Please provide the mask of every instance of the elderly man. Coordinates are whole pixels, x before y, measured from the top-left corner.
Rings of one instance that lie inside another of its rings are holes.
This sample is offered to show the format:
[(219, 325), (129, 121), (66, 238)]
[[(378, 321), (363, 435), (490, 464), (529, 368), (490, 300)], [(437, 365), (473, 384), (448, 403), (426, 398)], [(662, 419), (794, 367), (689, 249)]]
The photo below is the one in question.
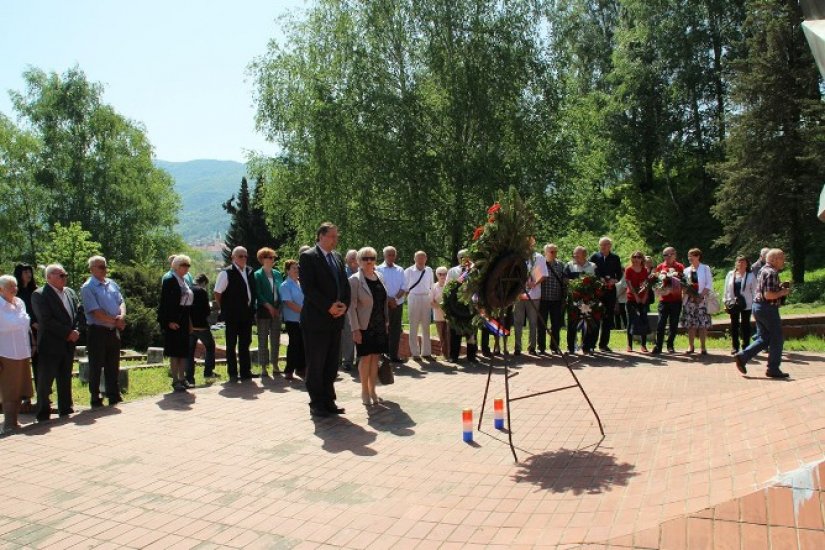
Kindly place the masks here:
[(214, 298), (219, 305), (226, 329), (226, 352), (227, 366), (230, 382), (252, 379), (250, 349), (256, 299), (255, 280), (252, 269), (247, 265), (248, 253), (246, 248), (238, 246), (233, 249), (231, 257), (232, 263), (220, 272), (217, 278), (214, 290)]
[[(513, 314), (515, 329), (514, 355), (521, 355), (522, 347), (522, 332), (526, 317), (528, 326), (528, 350), (531, 355), (536, 355), (537, 334), (539, 329), (538, 318), (541, 294), (541, 280), (547, 276), (547, 267), (542, 255), (533, 251), (530, 258), (527, 262), (528, 276), (525, 286), (526, 291), (515, 304)], [(536, 240), (535, 236), (529, 236), (531, 251), (535, 246)]]
[(772, 378), (787, 378), (790, 374), (780, 371), (781, 357), (783, 346), (783, 336), (779, 308), (783, 299), (791, 292), (789, 286), (781, 284), (779, 280), (779, 273), (785, 267), (785, 253), (780, 249), (771, 249), (766, 255), (766, 262), (759, 272), (757, 280), (752, 309), (756, 321), (758, 332), (755, 340), (744, 350), (734, 355), (737, 368), (742, 374), (747, 374), (746, 363), (763, 350), (768, 349), (768, 359), (766, 376)]
[[(596, 268), (595, 264), (587, 260), (587, 250), (582, 246), (576, 246), (573, 252), (573, 260), (567, 263), (564, 270), (564, 278), (569, 279), (573, 279), (589, 275), (595, 276)], [(575, 353), (575, 345), (577, 330), (576, 320), (568, 313), (567, 340), (568, 353)], [(594, 330), (585, 330), (581, 345), (583, 353), (593, 354), (596, 342), (596, 335)]]
[(337, 406), (334, 385), (340, 359), (341, 332), (344, 325), (344, 317), (351, 300), (350, 287), (340, 256), (334, 252), (338, 241), (338, 227), (329, 222), (323, 222), (317, 232), (317, 242), (315, 247), (301, 254), (299, 261), (301, 284), (304, 295), (304, 303), (301, 312), (300, 323), (305, 348), (306, 376), (305, 381), (310, 400), (310, 415), (318, 417), (325, 417), (336, 414), (343, 414), (346, 410)]
[(604, 316), (598, 326), (600, 333), (598, 343), (601, 352), (611, 352), (609, 345), (610, 335), (613, 328), (613, 321), (616, 309), (617, 298), (616, 293), (616, 283), (622, 279), (624, 271), (619, 257), (612, 252), (612, 240), (608, 237), (602, 237), (599, 241), (599, 251), (590, 256), (590, 261), (596, 265), (596, 276), (602, 279), (604, 292), (601, 299), (604, 307)]
[(546, 353), (546, 338), (549, 318), (549, 326), (551, 334), (550, 349), (555, 353), (561, 353), (560, 342), (560, 332), (563, 319), (563, 307), (566, 296), (566, 283), (564, 277), (564, 264), (558, 260), (558, 248), (556, 244), (551, 243), (544, 246), (544, 257), (548, 275), (541, 280), (541, 297), (539, 309), (539, 315), (543, 322), (538, 335), (538, 350), (540, 354)]
[(65, 285), (68, 276), (61, 264), (50, 264), (45, 269), (45, 276), (47, 284), (35, 291), (32, 296), (32, 305), (39, 322), (39, 330), (37, 334), (37, 345), (40, 361), (37, 379), (37, 420), (43, 422), (49, 419), (51, 409), (49, 397), (56, 379), (58, 411), (61, 417), (74, 413), (71, 388), (71, 377), (75, 347), (80, 335), (78, 330), (79, 320), (79, 299), (73, 290)]
[[(341, 361), (343, 369), (348, 372), (351, 371), (355, 361), (355, 346), (352, 337), (352, 333), (349, 321), (349, 316), (344, 315), (344, 326), (341, 337), (341, 344), (342, 356)], [(357, 250), (351, 249), (347, 251), (344, 259), (345, 263), (345, 271), (347, 278), (358, 272)]]
[[(476, 330), (469, 334), (464, 334), (457, 332), (451, 325), (450, 330), (450, 361), (454, 363), (458, 363), (462, 337), (466, 337), (467, 347), (466, 345), (467, 360), (472, 363), (478, 363), (477, 354), (478, 345), (477, 343)], [(472, 266), (471, 258), (467, 249), (460, 249), (457, 254), (459, 264), (448, 269), (447, 282), (455, 280), (464, 281)]]
[(771, 249), (768, 247), (763, 247), (760, 252), (758, 260), (754, 262), (751, 266), (751, 273), (753, 274), (754, 278), (758, 278), (760, 270), (766, 265), (766, 258), (767, 254)]
[[(434, 278), (432, 268), (426, 265), (428, 255), (423, 251), (417, 251), (414, 256), (414, 264), (405, 270), (405, 280), (404, 287), (406, 288), (410, 328), (409, 335), (409, 346), (411, 355), (415, 358), (422, 356), (428, 359), (432, 359), (430, 333), (431, 309), (431, 294)], [(421, 343), (419, 346), (418, 333), (421, 328)]]
[[(669, 331), (667, 343), (667, 353), (675, 353), (674, 345), (682, 306), (682, 290), (680, 284), (671, 284), (658, 293), (659, 298), (657, 332), (655, 345), (652, 354), (661, 354), (663, 345), (665, 328), (669, 325)], [(664, 261), (655, 268), (654, 274), (667, 273), (673, 270), (680, 276), (684, 271), (684, 265), (676, 261), (676, 250), (672, 247), (666, 247), (662, 253)]]
[(403, 362), (398, 353), (400, 339), (402, 331), (402, 321), (404, 298), (406, 290), (404, 269), (395, 264), (397, 253), (396, 249), (390, 245), (383, 249), (384, 262), (376, 268), (383, 276), (386, 289), (389, 309), (389, 354), (391, 362)]
[(126, 305), (119, 286), (106, 276), (108, 268), (106, 258), (102, 256), (94, 256), (87, 260), (91, 275), (81, 287), (81, 296), (88, 328), (87, 345), (90, 371), (89, 378), (89, 386), (92, 408), (104, 405), (99, 394), (101, 371), (103, 371), (106, 395), (111, 406), (122, 401), (119, 385), (120, 347), (121, 343), (120, 332), (125, 329)]

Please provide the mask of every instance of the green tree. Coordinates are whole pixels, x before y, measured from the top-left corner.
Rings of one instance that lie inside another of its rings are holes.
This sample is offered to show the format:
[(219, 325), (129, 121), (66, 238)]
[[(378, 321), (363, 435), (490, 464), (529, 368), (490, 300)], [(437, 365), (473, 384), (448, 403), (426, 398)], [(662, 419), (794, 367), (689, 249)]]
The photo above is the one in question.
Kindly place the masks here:
[(816, 219), (814, 212), (825, 166), (822, 154), (824, 141), (825, 106), (822, 101), (819, 75), (801, 29), (802, 14), (798, 3), (773, 0), (753, 0), (748, 2), (748, 16), (745, 27), (747, 55), (736, 67), (733, 92), (739, 111), (726, 142), (727, 159), (715, 167), (723, 182), (716, 194), (717, 202), (712, 211), (724, 226), (719, 242), (738, 251), (754, 251), (765, 245), (785, 247), (793, 262), (792, 271), (794, 282), (804, 282), (807, 253), (822, 241), (825, 232)]
[(231, 250), (238, 246), (246, 247), (250, 254), (249, 262), (251, 266), (256, 259), (252, 257), (256, 250), (250, 249), (250, 238), (252, 234), (252, 216), (249, 189), (246, 176), (242, 178), (237, 199), (234, 195), (222, 205), (224, 209), (231, 217), (230, 226), (226, 233), (225, 242), (226, 247), (223, 253), (224, 260), (227, 264), (231, 262)]
[(79, 222), (72, 222), (65, 227), (58, 221), (46, 237), (41, 256), (44, 264), (58, 263), (62, 264), (69, 277), (68, 285), (78, 291), (88, 275), (88, 258), (101, 253), (101, 245), (93, 240), (91, 233), (85, 230)]
[(33, 163), (35, 185), (49, 194), (49, 200), (42, 205), (42, 212), (49, 227), (59, 222), (64, 226), (81, 220), (94, 239), (99, 241), (106, 256), (122, 262), (158, 255), (161, 243), (172, 235), (179, 202), (170, 176), (152, 165), (152, 149), (141, 126), (121, 116), (109, 105), (102, 102), (102, 85), (89, 81), (81, 70), (75, 67), (60, 75), (32, 68), (24, 72), (25, 92), (11, 92), (12, 102), (17, 113), (41, 146)]

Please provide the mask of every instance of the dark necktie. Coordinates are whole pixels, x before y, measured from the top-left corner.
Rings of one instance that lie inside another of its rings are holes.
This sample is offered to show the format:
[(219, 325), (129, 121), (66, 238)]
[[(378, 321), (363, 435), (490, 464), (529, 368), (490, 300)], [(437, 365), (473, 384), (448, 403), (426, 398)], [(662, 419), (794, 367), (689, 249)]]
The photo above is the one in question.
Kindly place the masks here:
[(338, 278), (338, 268), (337, 263), (334, 258), (332, 253), (326, 254), (327, 263), (331, 271), (334, 280), (336, 285), (336, 291), (338, 296), (340, 296), (340, 284)]

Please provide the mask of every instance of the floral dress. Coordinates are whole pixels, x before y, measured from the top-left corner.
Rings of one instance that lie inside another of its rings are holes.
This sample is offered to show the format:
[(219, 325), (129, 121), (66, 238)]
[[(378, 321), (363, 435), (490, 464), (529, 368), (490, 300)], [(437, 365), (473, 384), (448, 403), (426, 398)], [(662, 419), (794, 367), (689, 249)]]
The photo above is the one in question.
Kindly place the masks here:
[[(698, 302), (686, 291), (683, 296), (683, 304), (680, 321), (680, 324), (683, 328), (690, 329), (702, 328), (706, 329), (712, 326), (711, 316), (707, 313), (705, 297), (701, 297)], [(698, 272), (692, 271), (690, 275), (691, 283), (695, 288), (698, 284)]]

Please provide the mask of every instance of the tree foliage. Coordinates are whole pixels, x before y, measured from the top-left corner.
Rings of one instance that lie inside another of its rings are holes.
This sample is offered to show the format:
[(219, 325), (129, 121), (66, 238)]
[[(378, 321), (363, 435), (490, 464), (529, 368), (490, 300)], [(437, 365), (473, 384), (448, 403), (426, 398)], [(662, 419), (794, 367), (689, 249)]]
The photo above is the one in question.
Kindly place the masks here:
[(179, 203), (170, 176), (152, 165), (152, 148), (141, 125), (128, 120), (102, 101), (103, 86), (89, 81), (81, 70), (75, 67), (62, 74), (48, 73), (34, 67), (24, 73), (25, 91), (10, 93), (13, 106), (23, 125), (18, 129), (5, 118), (0, 119), (0, 163), (3, 167), (2, 184), (11, 189), (16, 201), (15, 214), (2, 211), (0, 223), (14, 227), (25, 245), (11, 252), (33, 261), (39, 261), (43, 232), (60, 224), (65, 227), (80, 221), (108, 258), (123, 262), (154, 259), (165, 256), (168, 247), (178, 247), (182, 244), (172, 231)]

